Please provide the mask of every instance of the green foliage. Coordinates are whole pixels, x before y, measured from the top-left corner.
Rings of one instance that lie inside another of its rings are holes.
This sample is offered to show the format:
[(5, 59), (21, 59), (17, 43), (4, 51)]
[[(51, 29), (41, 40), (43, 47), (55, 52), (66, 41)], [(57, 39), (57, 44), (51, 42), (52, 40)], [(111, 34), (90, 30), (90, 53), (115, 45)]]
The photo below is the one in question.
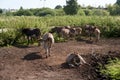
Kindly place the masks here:
[(108, 5), (107, 8), (104, 8), (100, 6), (97, 8), (90, 6), (84, 7), (80, 7), (82, 6), (78, 5), (77, 0), (67, 0), (66, 3), (67, 3), (66, 7), (65, 5), (63, 9), (62, 6), (58, 5), (54, 8), (56, 9), (44, 8), (28, 9), (23, 9), (22, 7), (16, 12), (7, 11), (7, 12), (6, 14), (2, 14), (0, 15), (15, 16), (54, 16), (58, 15), (56, 16), (72, 15), (77, 15), (75, 14), (83, 15), (85, 14), (87, 16), (92, 16), (90, 15), (96, 16), (96, 15), (100, 16), (98, 15), (102, 16), (100, 15), (104, 16), (108, 16), (109, 14), (112, 15), (120, 15), (120, 6), (117, 4), (112, 5)]
[(86, 16), (92, 16), (90, 15), (97, 16), (109, 16), (110, 13), (108, 11), (101, 9), (84, 9), (84, 12)]
[(109, 16), (109, 12), (101, 9), (93, 9), (95, 10), (91, 10), (93, 11), (92, 15), (103, 16)]
[(85, 12), (81, 9), (79, 10), (77, 15), (84, 16), (85, 16)]
[(0, 14), (4, 13), (3, 12), (2, 8), (1, 10), (0, 8)]
[(120, 0), (117, 0), (115, 4), (119, 5), (120, 7)]
[(37, 16), (55, 16), (55, 11), (51, 9), (45, 8), (40, 11), (41, 10), (39, 10), (36, 15)]
[(27, 10), (20, 10), (15, 13), (13, 14), (16, 16), (32, 16), (33, 15), (31, 11)]
[(92, 10), (86, 9), (84, 9), (84, 12), (86, 16), (88, 16), (92, 15)]
[(94, 7), (93, 7), (89, 5), (88, 4), (87, 9), (94, 9)]
[(13, 45), (16, 35), (13, 29), (11, 32), (9, 29), (9, 31), (1, 33), (0, 34), (1, 37), (0, 42), (0, 46), (2, 46), (5, 45), (3, 46)]
[(108, 10), (110, 13), (110, 15), (120, 15), (120, 6), (116, 4), (115, 5), (111, 6), (113, 5), (108, 5)]
[(60, 5), (58, 5), (54, 8), (57, 9), (61, 9), (63, 7)]
[[(101, 36), (104, 37), (120, 37), (120, 33), (119, 35), (120, 29), (120, 17), (118, 16), (101, 16), (103, 17), (99, 16), (82, 16), (77, 15), (73, 16), (53, 16), (39, 17), (31, 16), (33, 17), (29, 16), (1, 16), (0, 19), (0, 29), (3, 28), (14, 29), (14, 31), (10, 31), (6, 33), (2, 34), (0, 32), (0, 44), (5, 44), (6, 46), (6, 43), (9, 44), (13, 44), (14, 39), (15, 40), (19, 43), (26, 42), (26, 40), (24, 40), (21, 38), (20, 37), (19, 31), (18, 30), (23, 27), (28, 27), (32, 28), (36, 26), (36, 27), (41, 29), (42, 33), (43, 34), (47, 32), (51, 29), (52, 26), (67, 26), (65, 25), (75, 26), (73, 25), (79, 26), (83, 28), (84, 28), (84, 25), (89, 24), (93, 25), (98, 26), (98, 27), (101, 31)], [(64, 39), (60, 38), (60, 39), (56, 37), (56, 41), (64, 41)], [(5, 40), (6, 40), (8, 41), (5, 42)], [(10, 41), (11, 43), (8, 42)], [(17, 37), (18, 35), (19, 37)]]
[(5, 15), (8, 16), (14, 16), (14, 12), (7, 11)]
[(67, 15), (73, 15), (77, 14), (79, 9), (79, 4), (78, 6), (77, 0), (70, 0), (66, 1), (67, 4), (68, 5), (64, 6), (64, 10)]
[(65, 42), (65, 39), (61, 37), (58, 37), (58, 35), (56, 33), (52, 35), (54, 35), (55, 42)]
[(101, 72), (103, 74), (107, 75), (108, 76), (113, 80), (120, 80), (120, 60), (116, 59), (117, 60), (110, 61), (110, 63), (106, 65), (106, 69), (102, 69)]
[(56, 12), (56, 16), (64, 16), (65, 14), (65, 13), (63, 9), (56, 9), (55, 12)]

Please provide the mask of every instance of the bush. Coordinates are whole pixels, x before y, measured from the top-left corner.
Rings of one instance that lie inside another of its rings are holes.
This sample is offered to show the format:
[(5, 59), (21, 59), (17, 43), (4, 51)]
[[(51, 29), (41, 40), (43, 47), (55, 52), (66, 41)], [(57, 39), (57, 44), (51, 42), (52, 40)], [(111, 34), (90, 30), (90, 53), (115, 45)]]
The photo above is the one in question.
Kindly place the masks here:
[(85, 12), (83, 10), (79, 10), (77, 15), (84, 16), (85, 16)]
[(56, 16), (64, 16), (65, 14), (64, 10), (62, 9), (57, 9), (55, 10)]
[(108, 11), (99, 9), (100, 10), (96, 9), (95, 10), (91, 10), (93, 11), (92, 15), (101, 16), (109, 16), (109, 12)]
[(6, 32), (0, 33), (1, 38), (0, 42), (0, 46), (2, 46), (13, 45), (16, 35), (14, 31), (8, 31)]
[(92, 15), (92, 11), (88, 9), (85, 9), (84, 12), (86, 16), (88, 16)]
[(16, 12), (13, 14), (16, 16), (32, 16), (33, 14), (31, 11), (27, 10), (20, 10)]
[(108, 10), (110, 13), (110, 15), (120, 15), (120, 6), (116, 4), (112, 5), (108, 5)]
[(110, 61), (110, 63), (106, 65), (106, 69), (101, 70), (102, 74), (104, 74), (108, 76), (113, 80), (120, 80), (120, 60), (112, 60), (114, 61)]
[[(14, 31), (10, 31), (7, 33), (5, 33), (1, 34), (0, 32), (0, 44), (11, 44), (9, 45), (13, 44), (14, 39), (18, 41), (18, 43), (25, 42), (27, 41), (23, 40), (23, 42), (21, 38), (19, 38), (20, 36), (19, 32), (20, 34), (20, 32), (15, 29), (18, 29), (19, 29), (23, 27), (28, 27), (32, 28), (36, 26), (41, 29), (42, 33), (43, 34), (49, 31), (52, 25), (53, 26), (67, 26), (65, 25), (75, 26), (73, 25), (79, 26), (83, 28), (85, 24), (89, 24), (93, 25), (98, 26), (98, 27), (101, 31), (101, 36), (104, 37), (120, 37), (120, 33), (119, 35), (120, 29), (120, 17), (118, 16), (102, 16), (104, 17), (98, 16), (82, 16), (76, 15), (74, 16), (51, 16), (47, 17), (49, 16), (44, 17), (26, 16), (20, 16), (22, 17), (16, 16), (1, 16), (0, 19), (0, 28), (9, 28), (14, 29), (16, 30)], [(19, 36), (17, 39), (16, 36)], [(57, 37), (56, 40), (58, 40)], [(63, 40), (62, 38), (61, 41)]]
[(44, 9), (40, 11), (39, 9), (39, 12), (37, 12), (36, 16), (46, 16), (50, 15), (51, 16), (55, 16), (55, 11), (51, 9)]

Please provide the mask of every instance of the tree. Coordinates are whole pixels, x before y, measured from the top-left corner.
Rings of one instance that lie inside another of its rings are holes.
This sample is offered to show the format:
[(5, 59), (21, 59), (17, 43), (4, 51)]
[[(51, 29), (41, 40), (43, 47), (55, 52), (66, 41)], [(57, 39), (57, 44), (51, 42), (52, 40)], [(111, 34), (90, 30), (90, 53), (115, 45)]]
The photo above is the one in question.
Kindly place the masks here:
[(107, 4), (107, 8), (110, 13), (110, 15), (120, 15), (120, 0), (117, 0), (115, 4), (113, 5), (109, 4), (108, 6)]
[(0, 14), (4, 12), (2, 11), (4, 10), (0, 9)]
[(119, 5), (120, 7), (120, 0), (117, 0), (115, 4)]
[(88, 5), (87, 8), (89, 9), (93, 9), (95, 8), (90, 5)]
[(49, 8), (43, 8), (39, 10), (38, 11), (35, 15), (38, 16), (55, 16), (55, 11)]
[(63, 8), (66, 14), (69, 15), (73, 15), (77, 14), (79, 9), (79, 4), (78, 6), (77, 0), (70, 0), (66, 1), (66, 6), (63, 7), (65, 8)]
[(32, 16), (33, 14), (31, 11), (26, 9), (26, 10), (22, 8), (24, 7), (19, 7), (21, 8), (16, 12), (13, 14), (16, 16)]
[(60, 5), (58, 5), (54, 8), (57, 9), (61, 9), (63, 7)]

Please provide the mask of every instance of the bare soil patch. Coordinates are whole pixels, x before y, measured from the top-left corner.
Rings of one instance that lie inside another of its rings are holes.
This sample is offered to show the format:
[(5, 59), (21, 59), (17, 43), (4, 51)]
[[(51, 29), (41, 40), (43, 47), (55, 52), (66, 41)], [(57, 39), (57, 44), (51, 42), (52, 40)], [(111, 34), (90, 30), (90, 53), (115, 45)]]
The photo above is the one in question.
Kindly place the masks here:
[[(67, 68), (62, 68), (62, 66), (61, 66), (65, 61), (66, 57), (69, 53), (76, 52), (80, 53), (83, 57), (88, 63), (91, 63), (91, 59), (89, 55), (93, 52), (101, 54), (105, 54), (109, 52), (109, 51), (114, 52), (114, 51), (119, 52), (120, 50), (120, 39), (103, 39), (96, 43), (88, 43), (84, 41), (74, 41), (76, 40), (60, 43), (55, 43), (52, 48), (51, 50), (52, 56), (46, 59), (43, 58), (44, 54), (44, 49), (40, 46), (41, 47), (36, 46), (22, 47), (13, 47), (15, 46), (9, 47), (1, 47), (0, 50), (0, 80), (88, 80), (91, 78), (91, 80), (95, 79), (90, 77), (91, 72), (88, 73), (88, 66), (82, 65), (78, 68), (69, 69)], [(92, 71), (91, 69), (90, 71)]]

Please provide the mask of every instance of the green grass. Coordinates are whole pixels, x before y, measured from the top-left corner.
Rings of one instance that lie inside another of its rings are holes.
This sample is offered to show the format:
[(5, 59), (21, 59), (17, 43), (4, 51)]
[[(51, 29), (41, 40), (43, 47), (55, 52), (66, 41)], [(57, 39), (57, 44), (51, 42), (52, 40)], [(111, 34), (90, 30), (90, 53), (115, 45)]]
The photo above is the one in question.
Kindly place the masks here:
[(120, 80), (120, 60), (114, 60), (116, 61), (111, 61), (110, 63), (106, 65), (106, 69), (101, 70), (101, 73), (106, 75), (110, 77), (111, 78), (113, 79), (111, 80)]

